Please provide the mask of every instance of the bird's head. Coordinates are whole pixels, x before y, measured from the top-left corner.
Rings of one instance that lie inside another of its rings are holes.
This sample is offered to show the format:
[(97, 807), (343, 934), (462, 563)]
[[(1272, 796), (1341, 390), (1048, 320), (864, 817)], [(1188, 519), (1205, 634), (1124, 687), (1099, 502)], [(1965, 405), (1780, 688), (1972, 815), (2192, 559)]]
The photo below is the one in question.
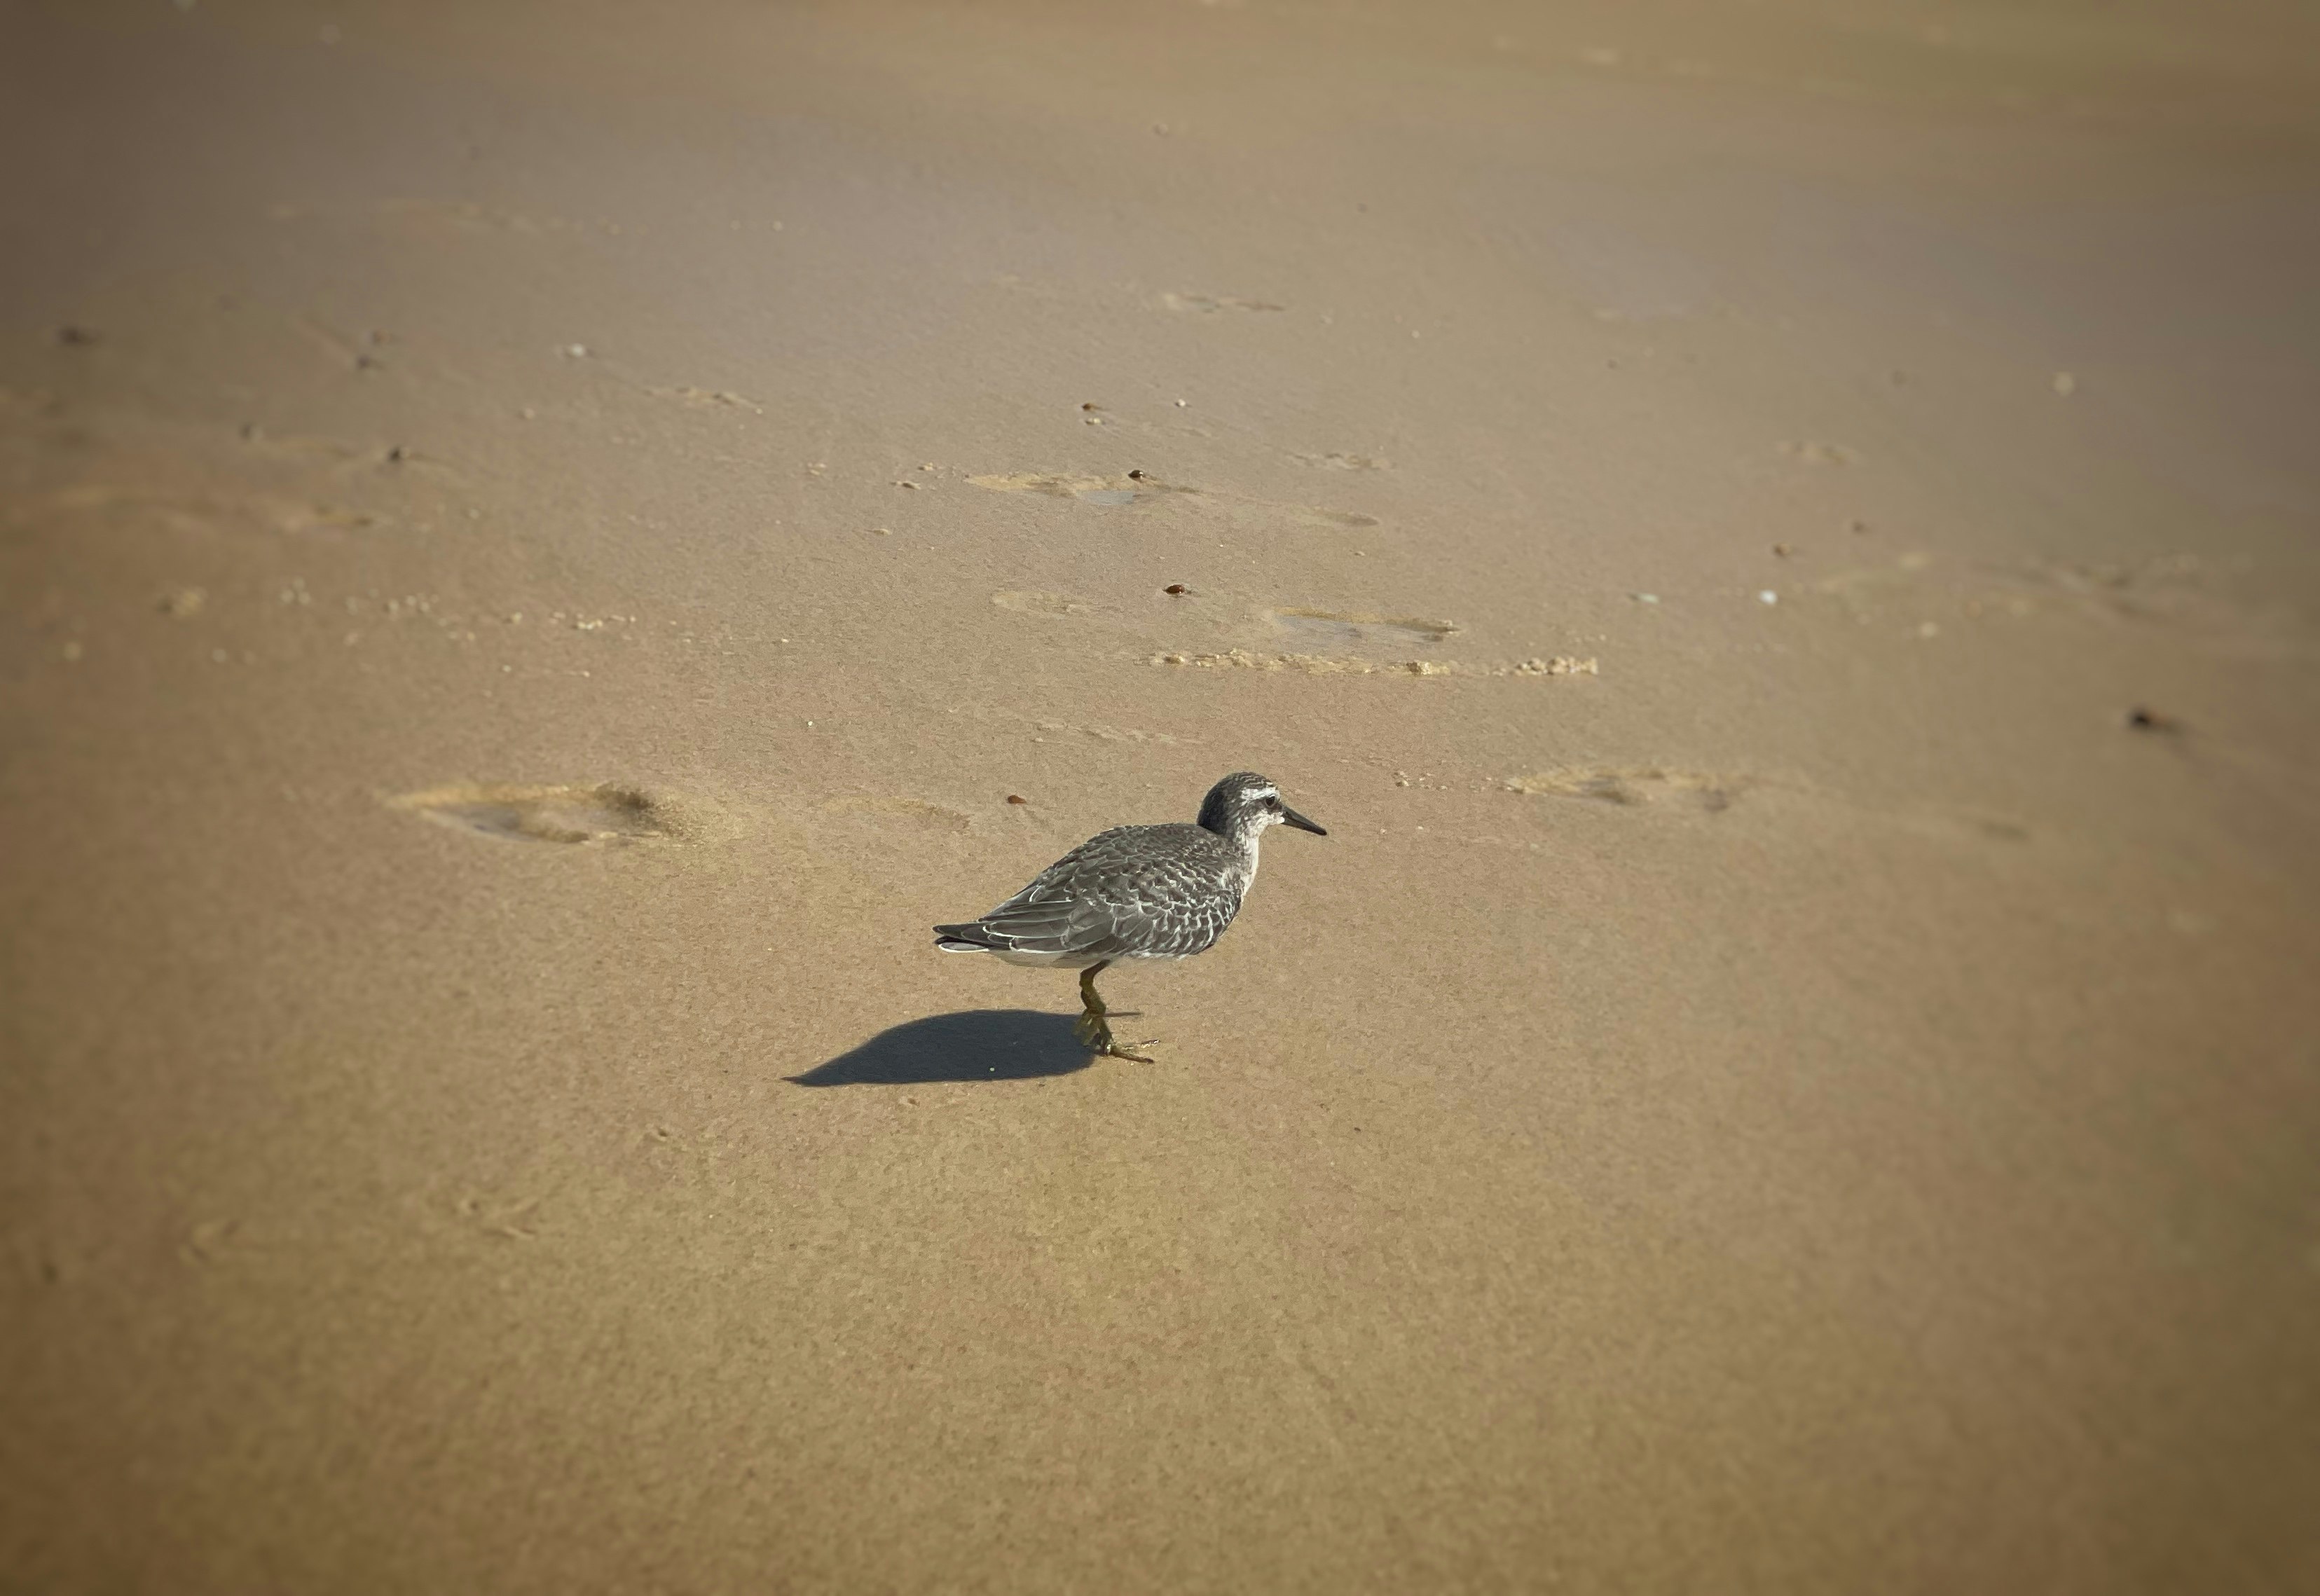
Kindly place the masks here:
[(1324, 829), (1284, 803), (1274, 783), (1256, 773), (1242, 772), (1226, 776), (1208, 792), (1197, 821), (1202, 828), (1229, 839), (1253, 841), (1269, 826), (1285, 824), (1319, 835), (1328, 835)]

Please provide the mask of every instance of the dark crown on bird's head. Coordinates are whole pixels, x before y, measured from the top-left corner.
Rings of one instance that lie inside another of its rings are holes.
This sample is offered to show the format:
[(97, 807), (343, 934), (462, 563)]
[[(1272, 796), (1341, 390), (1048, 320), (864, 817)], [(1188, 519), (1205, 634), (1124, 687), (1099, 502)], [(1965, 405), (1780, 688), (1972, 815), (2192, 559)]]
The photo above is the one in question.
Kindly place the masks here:
[(1325, 830), (1283, 803), (1274, 782), (1255, 772), (1240, 772), (1228, 775), (1215, 784), (1205, 796), (1197, 822), (1201, 828), (1228, 838), (1251, 838), (1271, 825), (1286, 823), (1325, 836)]

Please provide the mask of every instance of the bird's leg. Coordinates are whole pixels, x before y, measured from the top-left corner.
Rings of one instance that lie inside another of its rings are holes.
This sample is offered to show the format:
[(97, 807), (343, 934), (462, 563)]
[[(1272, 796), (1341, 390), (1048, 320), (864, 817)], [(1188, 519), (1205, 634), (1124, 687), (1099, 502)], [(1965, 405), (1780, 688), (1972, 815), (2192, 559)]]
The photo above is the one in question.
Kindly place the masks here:
[(1107, 965), (1109, 961), (1101, 961), (1081, 971), (1080, 986), (1083, 1002), (1083, 1012), (1074, 1027), (1075, 1038), (1084, 1046), (1101, 1053), (1109, 1040), (1105, 1007), (1094, 986), (1094, 978)]
[(1110, 961), (1101, 961), (1082, 971), (1080, 983), (1083, 1003), (1083, 1012), (1074, 1026), (1074, 1035), (1079, 1041), (1095, 1054), (1141, 1062), (1153, 1062), (1144, 1055), (1129, 1051), (1117, 1043), (1111, 1035), (1107, 1021), (1108, 1011), (1094, 986), (1094, 978)]

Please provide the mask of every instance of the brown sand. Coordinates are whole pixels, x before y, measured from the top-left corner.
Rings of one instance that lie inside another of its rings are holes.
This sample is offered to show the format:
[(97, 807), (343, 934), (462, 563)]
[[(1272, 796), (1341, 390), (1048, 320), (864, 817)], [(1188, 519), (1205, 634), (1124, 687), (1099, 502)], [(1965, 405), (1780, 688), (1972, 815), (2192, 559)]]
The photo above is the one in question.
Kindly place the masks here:
[[(12, 1591), (2279, 1591), (2320, 1589), (2320, 38), (2304, 5), (1641, 4), (838, 5), (19, 0), (0, 9), (0, 801), (2, 804), (0, 1584)], [(1263, 768), (1333, 835), (1276, 834), (1243, 923), (1192, 966), (1110, 977), (1162, 1062), (1082, 1067), (1069, 979), (936, 954), (929, 939), (1101, 825), (1187, 816), (1210, 780)]]

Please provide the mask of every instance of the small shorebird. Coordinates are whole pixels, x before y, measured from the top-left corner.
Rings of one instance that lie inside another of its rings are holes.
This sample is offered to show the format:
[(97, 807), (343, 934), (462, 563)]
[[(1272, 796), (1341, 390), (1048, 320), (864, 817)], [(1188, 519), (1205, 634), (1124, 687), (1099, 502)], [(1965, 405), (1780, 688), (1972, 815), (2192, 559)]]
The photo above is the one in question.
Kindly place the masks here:
[(1282, 823), (1322, 836), (1325, 830), (1285, 804), (1273, 781), (1246, 771), (1224, 777), (1206, 794), (1197, 822), (1117, 827), (1101, 833), (1072, 850), (1003, 903), (974, 922), (936, 926), (938, 949), (992, 953), (1010, 964), (1078, 969), (1084, 1009), (1074, 1029), (1081, 1043), (1101, 1056), (1151, 1062), (1115, 1043), (1093, 979), (1115, 960), (1189, 957), (1212, 947), (1234, 920), (1256, 872), (1262, 832)]

